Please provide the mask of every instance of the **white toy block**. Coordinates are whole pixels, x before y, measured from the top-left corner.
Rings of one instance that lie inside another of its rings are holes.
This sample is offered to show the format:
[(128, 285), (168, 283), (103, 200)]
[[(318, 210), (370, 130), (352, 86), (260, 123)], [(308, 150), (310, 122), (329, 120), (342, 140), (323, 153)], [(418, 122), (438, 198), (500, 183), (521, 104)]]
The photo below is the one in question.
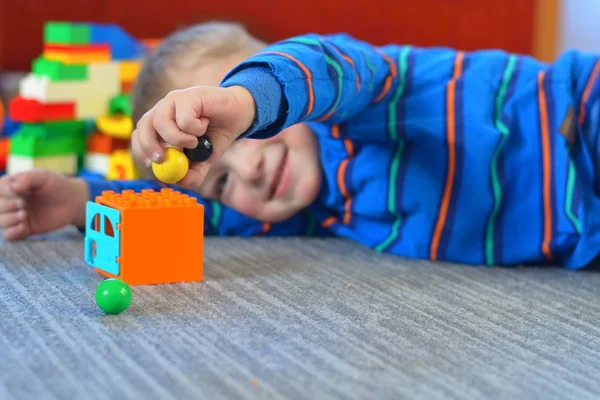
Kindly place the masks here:
[(67, 154), (69, 155), (56, 156), (32, 157), (13, 155), (8, 156), (6, 172), (9, 174), (13, 174), (39, 168), (50, 170), (60, 174), (69, 175), (76, 175), (78, 170), (77, 154)]
[(49, 81), (48, 77), (39, 77), (32, 74), (28, 74), (19, 82), (20, 88), (19, 92), (21, 96), (27, 99), (32, 99), (39, 100), (45, 98), (45, 89)]
[(85, 169), (91, 172), (97, 173), (105, 176), (108, 174), (110, 163), (110, 154), (94, 153), (88, 153), (85, 157)]

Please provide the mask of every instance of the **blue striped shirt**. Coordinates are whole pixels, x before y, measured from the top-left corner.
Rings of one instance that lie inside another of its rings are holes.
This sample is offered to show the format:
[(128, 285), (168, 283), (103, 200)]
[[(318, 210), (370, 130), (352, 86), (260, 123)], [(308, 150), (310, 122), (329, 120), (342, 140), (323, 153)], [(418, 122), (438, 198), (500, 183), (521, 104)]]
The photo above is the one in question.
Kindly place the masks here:
[[(557, 264), (570, 268), (584, 268), (600, 251), (600, 199), (598, 195), (599, 139), (600, 56), (569, 51), (549, 65), (528, 57), (495, 50), (464, 52), (446, 48), (423, 48), (395, 45), (377, 47), (345, 35), (323, 35), (310, 34), (275, 43), (231, 70), (222, 85), (242, 84), (257, 98), (257, 121), (247, 136), (268, 137), (289, 126), (306, 121), (318, 138), (324, 177), (321, 191), (314, 204), (289, 220), (273, 225), (253, 220), (213, 201), (200, 199), (205, 205), (207, 235), (332, 235), (348, 238), (379, 251), (408, 257), (484, 265)], [(109, 182), (89, 179), (92, 197), (104, 190), (159, 188), (161, 183), (144, 181)]]

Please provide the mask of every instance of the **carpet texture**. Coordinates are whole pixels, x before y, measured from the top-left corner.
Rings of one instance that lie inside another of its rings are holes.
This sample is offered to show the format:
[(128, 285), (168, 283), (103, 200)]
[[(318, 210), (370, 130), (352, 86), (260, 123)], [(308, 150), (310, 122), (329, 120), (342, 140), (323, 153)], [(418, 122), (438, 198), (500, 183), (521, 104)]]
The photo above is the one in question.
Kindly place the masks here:
[(134, 287), (132, 307), (119, 316), (106, 316), (94, 305), (94, 291), (101, 278), (82, 262), (82, 236), (69, 230), (23, 242), (0, 244), (0, 399), (199, 399), (203, 398), (382, 399), (594, 399), (600, 398), (600, 273), (544, 268), (504, 269), (435, 264), (381, 255), (342, 240), (282, 239), (205, 239), (205, 283)]

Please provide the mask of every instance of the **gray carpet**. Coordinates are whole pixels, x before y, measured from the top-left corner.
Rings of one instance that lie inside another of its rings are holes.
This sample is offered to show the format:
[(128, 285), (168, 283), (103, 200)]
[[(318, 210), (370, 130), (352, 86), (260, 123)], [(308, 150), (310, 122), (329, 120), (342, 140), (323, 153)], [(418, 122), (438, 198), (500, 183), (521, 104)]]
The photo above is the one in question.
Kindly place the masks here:
[(132, 307), (120, 316), (104, 316), (96, 306), (92, 295), (101, 278), (82, 263), (82, 238), (75, 232), (70, 231), (20, 243), (0, 243), (0, 399), (220, 399), (224, 398), (465, 399), (598, 399), (600, 395), (600, 272), (573, 272), (557, 269), (501, 269), (432, 264), (379, 255), (354, 244), (338, 240), (272, 239), (206, 239), (205, 247), (206, 279), (205, 283), (135, 287)]

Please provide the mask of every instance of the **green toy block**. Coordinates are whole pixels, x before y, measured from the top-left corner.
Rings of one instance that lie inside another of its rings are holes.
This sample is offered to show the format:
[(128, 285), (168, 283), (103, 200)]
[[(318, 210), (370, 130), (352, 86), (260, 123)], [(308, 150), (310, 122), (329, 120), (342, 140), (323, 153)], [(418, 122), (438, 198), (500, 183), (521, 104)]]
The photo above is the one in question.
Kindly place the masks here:
[(132, 107), (129, 95), (125, 94), (121, 94), (114, 97), (110, 100), (109, 107), (109, 111), (110, 115), (120, 114), (124, 114), (130, 117), (132, 116)]
[(87, 133), (87, 130), (90, 129), (90, 125), (88, 121), (82, 120), (73, 120), (69, 121), (57, 121), (47, 122), (39, 124), (50, 134), (61, 134), (66, 133), (83, 134)]
[(49, 44), (76, 45), (85, 45), (91, 43), (91, 28), (89, 24), (78, 23), (58, 22), (53, 22), (45, 23), (44, 30), (44, 43)]
[(86, 137), (82, 123), (69, 121), (61, 123), (23, 124), (11, 139), (10, 154), (31, 157), (55, 156), (69, 154), (74, 154), (81, 156), (85, 153)]
[(88, 77), (88, 65), (70, 65), (64, 64), (58, 61), (48, 60), (43, 57), (38, 57), (32, 64), (32, 71), (34, 75), (47, 77), (52, 81), (82, 80), (86, 80)]

